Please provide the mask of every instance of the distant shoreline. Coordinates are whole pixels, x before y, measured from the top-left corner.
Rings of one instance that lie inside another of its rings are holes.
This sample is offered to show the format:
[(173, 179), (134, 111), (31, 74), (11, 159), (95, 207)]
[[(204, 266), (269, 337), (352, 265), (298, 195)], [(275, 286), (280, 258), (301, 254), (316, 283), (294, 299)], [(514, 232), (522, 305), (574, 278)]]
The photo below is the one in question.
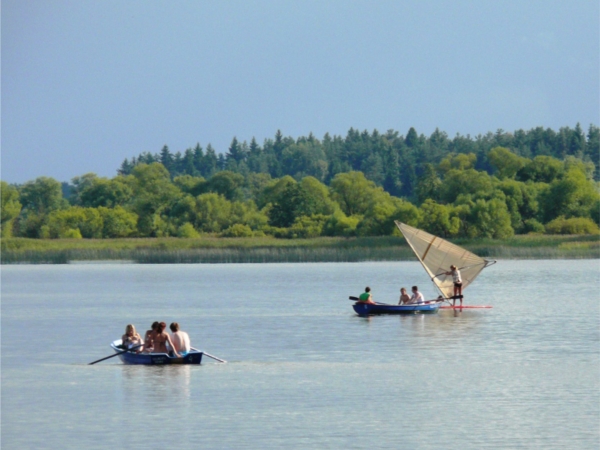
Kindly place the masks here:
[[(171, 238), (91, 239), (65, 239), (49, 240), (18, 238), (1, 238), (1, 264), (63, 264), (79, 261), (124, 261), (146, 264), (211, 263), (271, 263), (296, 262), (416, 261), (415, 256), (402, 237), (373, 237), (351, 238), (278, 239), (270, 237), (252, 238), (220, 238), (209, 236), (195, 239)], [(600, 259), (600, 237), (596, 235), (521, 235), (506, 239), (457, 239), (451, 240), (486, 259)]]

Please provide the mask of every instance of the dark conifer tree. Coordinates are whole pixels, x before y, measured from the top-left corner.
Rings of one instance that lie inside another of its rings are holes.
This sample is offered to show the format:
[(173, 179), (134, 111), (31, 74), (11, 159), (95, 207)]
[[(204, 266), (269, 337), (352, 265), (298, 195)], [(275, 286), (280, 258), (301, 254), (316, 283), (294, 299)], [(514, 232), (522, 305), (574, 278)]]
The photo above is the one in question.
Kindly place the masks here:
[(170, 172), (171, 172), (173, 164), (173, 155), (171, 154), (167, 145), (164, 145), (160, 153), (160, 160), (159, 162)]

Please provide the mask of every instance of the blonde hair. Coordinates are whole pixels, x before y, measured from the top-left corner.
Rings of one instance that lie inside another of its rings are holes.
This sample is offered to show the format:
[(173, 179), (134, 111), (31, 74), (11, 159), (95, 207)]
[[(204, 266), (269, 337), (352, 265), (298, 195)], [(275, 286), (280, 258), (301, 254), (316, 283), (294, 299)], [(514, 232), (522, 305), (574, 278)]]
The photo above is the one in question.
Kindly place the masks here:
[(127, 324), (126, 327), (125, 334), (129, 333), (128, 332), (128, 331), (132, 331), (132, 335), (134, 335), (134, 337), (137, 333), (134, 325), (132, 324)]

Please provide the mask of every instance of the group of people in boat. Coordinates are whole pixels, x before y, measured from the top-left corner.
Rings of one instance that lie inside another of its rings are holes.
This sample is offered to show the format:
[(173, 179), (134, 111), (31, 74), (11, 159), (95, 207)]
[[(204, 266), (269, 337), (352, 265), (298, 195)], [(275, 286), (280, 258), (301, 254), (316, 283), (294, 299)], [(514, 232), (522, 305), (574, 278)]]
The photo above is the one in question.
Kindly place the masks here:
[(132, 324), (127, 324), (125, 333), (122, 337), (122, 348), (127, 349), (134, 349), (138, 353), (165, 353), (175, 357), (184, 357), (190, 352), (191, 348), (190, 339), (188, 333), (180, 330), (180, 325), (176, 322), (172, 322), (169, 327), (172, 333), (165, 332), (166, 327), (166, 323), (156, 321), (151, 325), (151, 329), (146, 331), (143, 339)]
[[(423, 294), (419, 291), (418, 286), (412, 286), (412, 296), (408, 295), (406, 288), (402, 287), (400, 290), (400, 296), (398, 305), (407, 305), (422, 304), (426, 302)], [(444, 274), (452, 276), (454, 289), (454, 294), (453, 299), (455, 304), (456, 299), (459, 298), (462, 307), (462, 278), (459, 269), (454, 265), (450, 265), (450, 271), (442, 273)], [(370, 287), (366, 287), (364, 293), (359, 296), (358, 302), (371, 304), (375, 304), (372, 296)], [(437, 300), (440, 300), (441, 295)]]

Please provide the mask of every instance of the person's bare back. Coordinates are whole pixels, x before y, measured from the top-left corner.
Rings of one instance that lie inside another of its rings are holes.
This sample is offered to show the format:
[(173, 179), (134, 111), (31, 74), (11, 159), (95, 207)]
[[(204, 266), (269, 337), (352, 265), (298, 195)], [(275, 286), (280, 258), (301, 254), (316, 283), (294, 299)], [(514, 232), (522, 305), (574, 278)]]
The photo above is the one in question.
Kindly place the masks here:
[(166, 344), (168, 343), (172, 349), (174, 357), (180, 357), (169, 335), (163, 331), (166, 329), (166, 323), (161, 321), (156, 331), (156, 334), (154, 338), (154, 348), (151, 353), (169, 353)]
[(166, 333), (162, 332), (162, 333), (156, 335), (154, 339), (154, 346), (153, 353), (168, 353), (168, 348), (167, 350), (166, 344), (169, 338), (169, 337)]
[(191, 350), (190, 343), (189, 335), (184, 331), (180, 331), (178, 322), (175, 322), (170, 325), (171, 332), (171, 339), (175, 347), (174, 347), (176, 351), (185, 355)]

